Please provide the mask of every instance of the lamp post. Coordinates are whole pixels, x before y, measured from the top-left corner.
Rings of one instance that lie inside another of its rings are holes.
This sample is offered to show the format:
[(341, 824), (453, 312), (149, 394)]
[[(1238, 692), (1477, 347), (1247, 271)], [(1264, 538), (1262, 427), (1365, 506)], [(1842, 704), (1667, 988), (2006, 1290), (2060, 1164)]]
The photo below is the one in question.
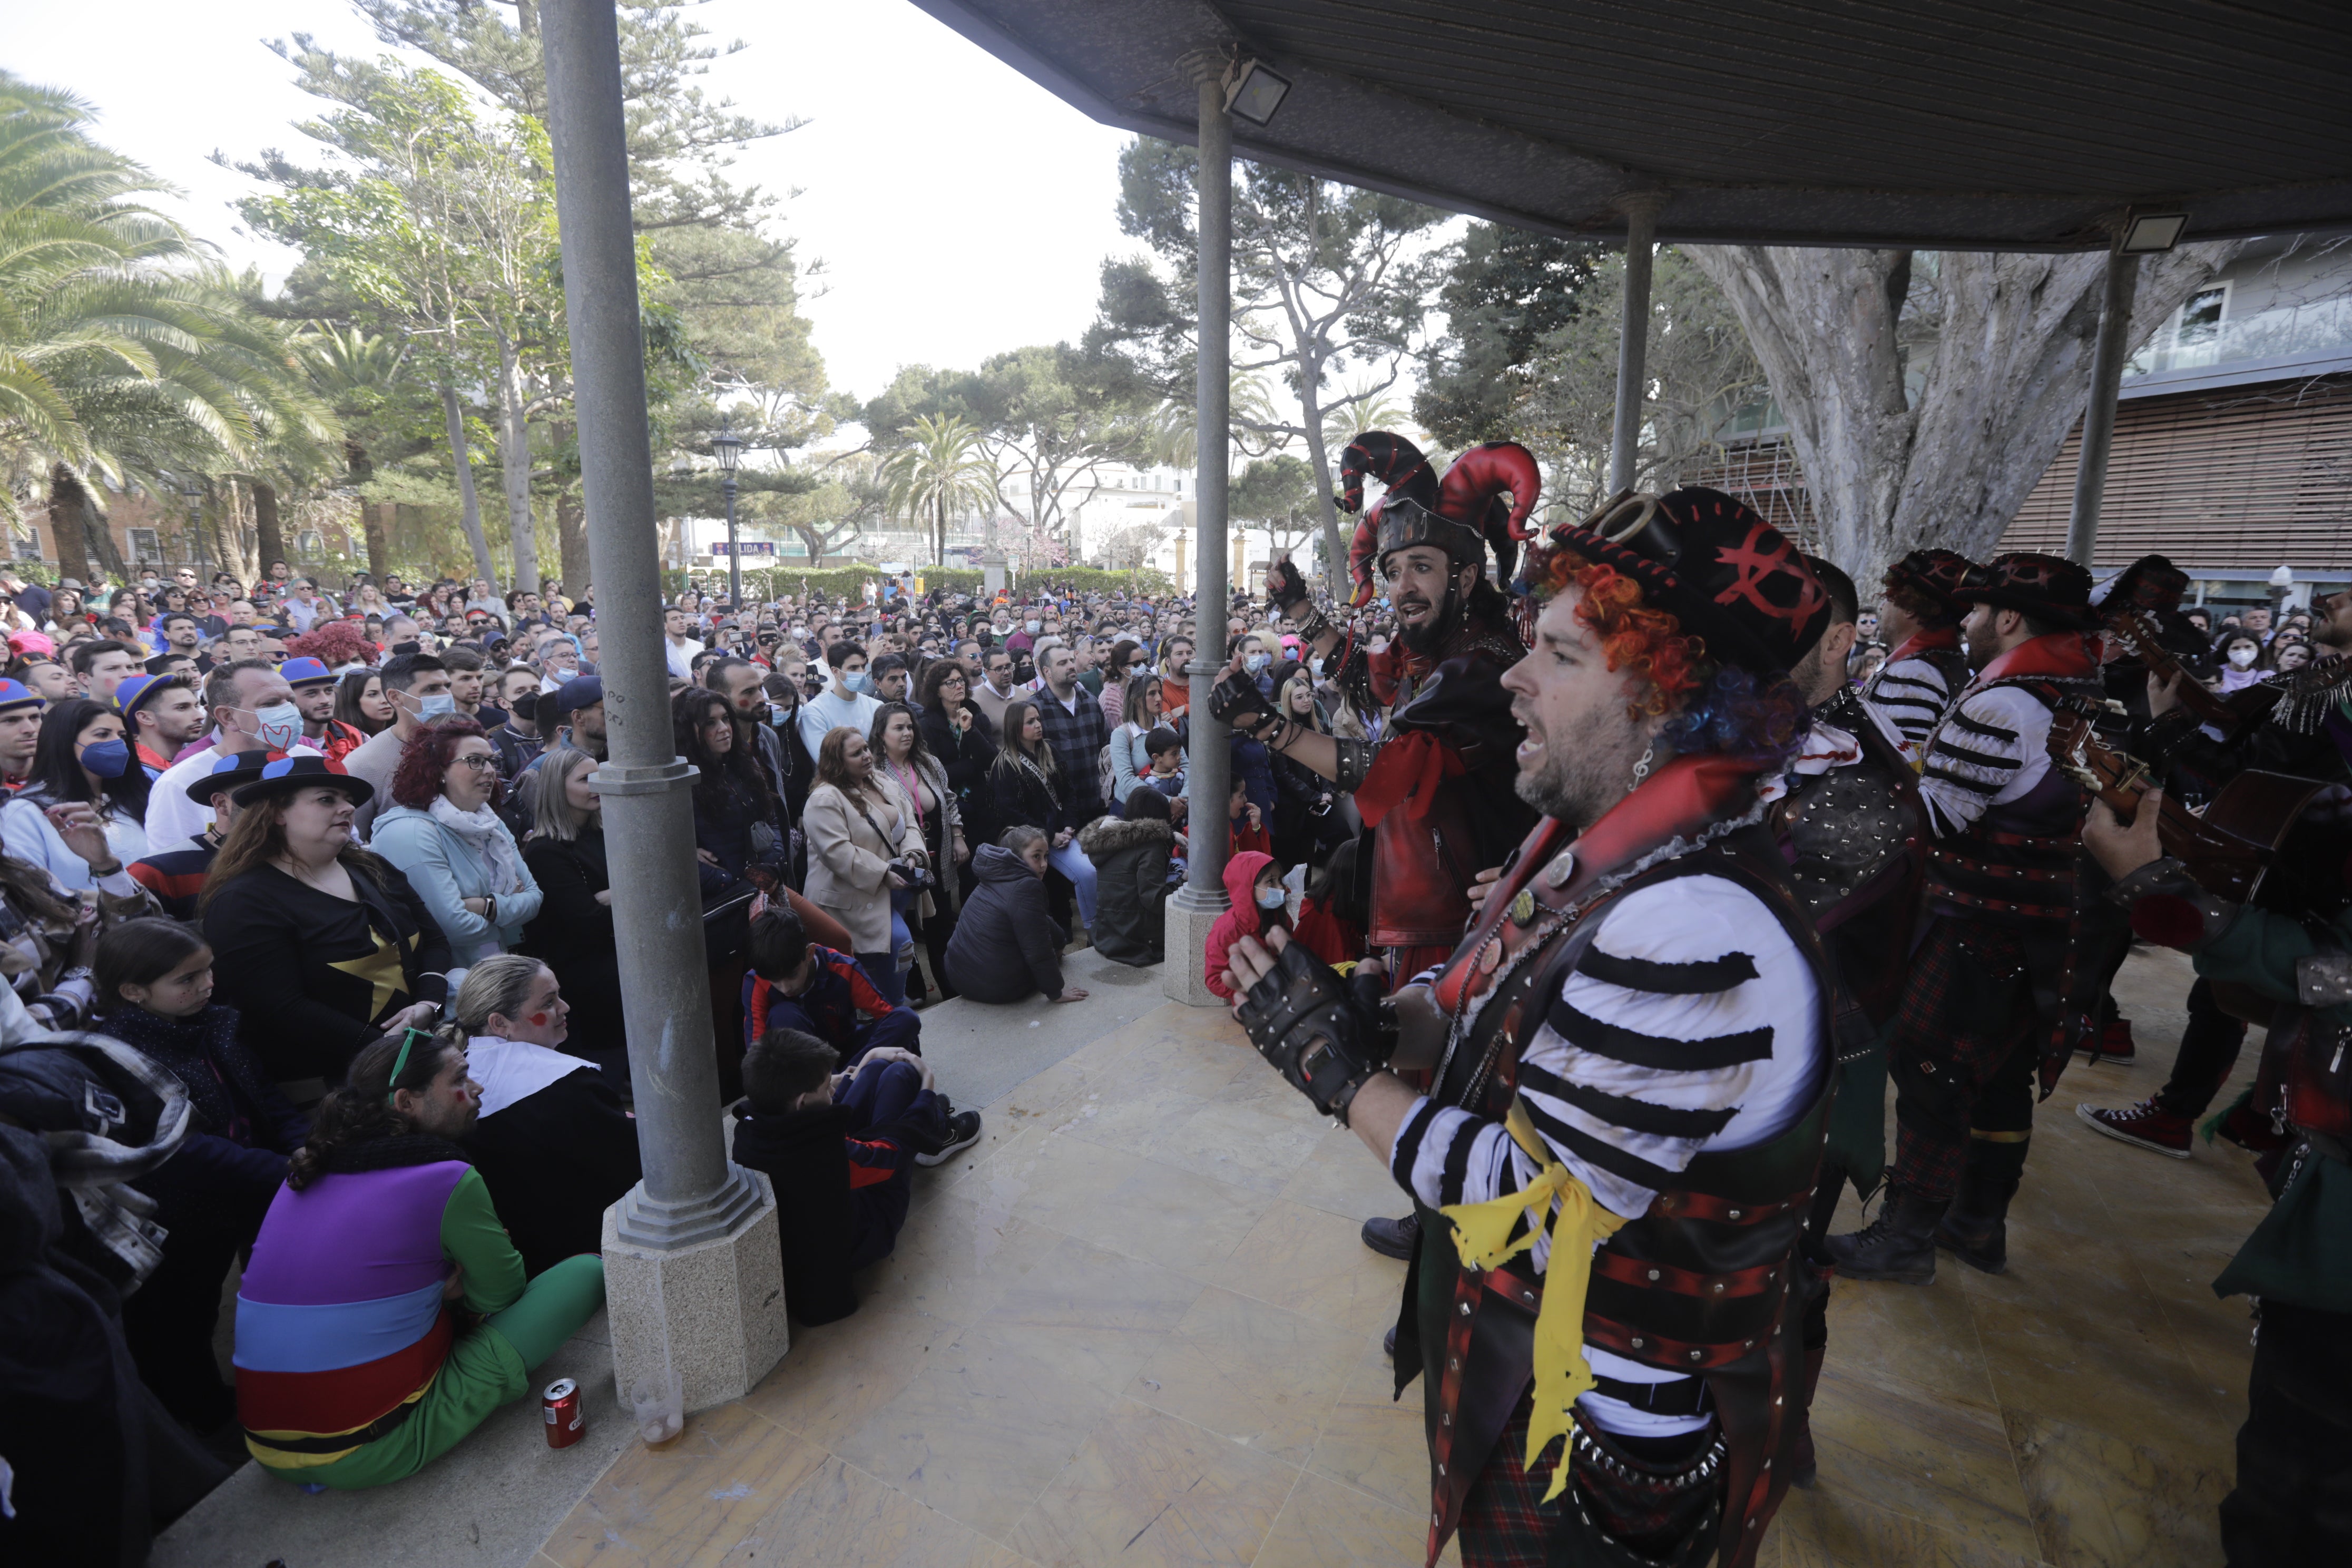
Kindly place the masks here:
[(740, 553), (735, 506), (737, 490), (735, 475), (742, 444), (740, 438), (734, 437), (729, 425), (722, 425), (722, 431), (711, 441), (722, 475), (722, 487), (725, 499), (730, 562), (730, 612), (740, 616), (741, 613), (741, 588)]

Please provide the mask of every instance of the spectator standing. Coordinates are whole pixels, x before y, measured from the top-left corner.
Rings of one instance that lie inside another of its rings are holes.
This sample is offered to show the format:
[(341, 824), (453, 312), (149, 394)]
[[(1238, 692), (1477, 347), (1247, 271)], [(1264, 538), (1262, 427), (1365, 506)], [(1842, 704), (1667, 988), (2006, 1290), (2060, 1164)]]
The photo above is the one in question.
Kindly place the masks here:
[(198, 689), (198, 678), (192, 675), (145, 675), (131, 678), (116, 689), (116, 708), (126, 728), (125, 738), (131, 742), (133, 761), (150, 781), (159, 779), (179, 754), (200, 738), (205, 727), (205, 709)]
[(1041, 656), (1038, 709), (1044, 719), (1045, 737), (1055, 754), (1066, 809), (1073, 827), (1092, 820), (1109, 804), (1104, 784), (1104, 755), (1109, 738), (1098, 700), (1076, 682), (1076, 655), (1066, 647), (1056, 647)]
[(834, 642), (825, 649), (824, 658), (832, 684), (802, 705), (800, 721), (803, 743), (813, 757), (820, 755), (826, 735), (835, 728), (852, 728), (862, 735), (868, 731), (880, 703), (873, 695), (866, 651), (856, 643), (845, 639)]
[(674, 734), (679, 753), (698, 770), (692, 795), (698, 850), (704, 866), (703, 879), (706, 903), (737, 882), (755, 881), (766, 890), (780, 887), (788, 858), (779, 804), (750, 745), (747, 724), (718, 692), (693, 687), (678, 693), (673, 702)]
[(312, 658), (289, 658), (278, 670), (289, 685), (304, 721), (304, 738), (310, 745), (332, 760), (341, 761), (362, 745), (371, 733), (334, 717), (341, 679), (322, 661)]
[(534, 830), (523, 848), (524, 861), (541, 891), (541, 906), (524, 933), (522, 951), (540, 959), (552, 971), (573, 1006), (571, 1048), (596, 1061), (611, 1084), (626, 1097), (630, 1089), (608, 861), (602, 824), (601, 797), (587, 782), (596, 759), (567, 745), (549, 754), (539, 769)]
[(151, 846), (148, 854), (129, 866), (130, 876), (156, 898), (164, 914), (176, 921), (194, 921), (203, 886), (236, 816), (233, 790), (259, 777), (271, 754), (261, 750), (216, 757), (211, 773), (199, 775), (186, 786), (189, 798), (211, 815), (204, 832), (173, 845)]
[(511, 667), (498, 677), (496, 697), (504, 719), (488, 736), (499, 759), (500, 773), (509, 786), (541, 756), (547, 743), (537, 721), (541, 695), (536, 677), (526, 668)]
[(971, 699), (993, 728), (1001, 734), (1007, 705), (1017, 696), (1013, 657), (1002, 645), (986, 650), (982, 657), (981, 679), (971, 693)]
[(394, 715), (393, 722), (343, 759), (343, 767), (352, 774), (371, 784), (373, 798), (361, 805), (354, 827), (362, 838), (369, 837), (375, 816), (391, 805), (389, 792), (392, 780), (410, 743), (425, 725), (450, 716), (456, 709), (447, 668), (436, 656), (423, 653), (394, 656), (379, 671), (383, 692)]
[(413, 889), (438, 924), (450, 951), (453, 974), (488, 956), (511, 951), (541, 905), (541, 895), (509, 827), (495, 810), (504, 795), (494, 750), (474, 720), (452, 717), (416, 731), (391, 780), (392, 806), (377, 817), (371, 848), (404, 873)]
[(918, 913), (933, 974), (945, 985), (944, 952), (960, 905), (960, 871), (971, 858), (960, 805), (941, 763), (929, 753), (913, 712), (904, 704), (885, 704), (868, 737), (879, 770), (885, 772), (911, 808), (929, 867), (937, 870), (928, 889), (893, 894), (894, 911), (902, 922), (908, 912)]
[[(109, 875), (148, 853), (142, 821), (152, 782), (133, 760), (120, 715), (99, 702), (73, 699), (46, 712), (26, 785), (0, 805), (0, 844), (10, 856), (41, 868), (69, 891), (95, 889), (98, 875)], [(58, 816), (91, 816), (104, 835), (108, 862), (92, 863), (68, 845), (58, 826)]]
[(375, 669), (351, 670), (340, 678), (331, 711), (332, 719), (367, 738), (381, 732), (394, 721), (394, 710), (383, 693), (381, 674)]
[(642, 1173), (635, 1124), (597, 1064), (566, 1052), (572, 1008), (552, 970), (535, 958), (505, 953), (487, 958), (469, 970), (451, 1005), (451, 1022), (467, 1040), (467, 1073), (480, 1088), (479, 1117), (461, 1142), (482, 1178), (528, 1275), (537, 1277), (570, 1257), (599, 1253), (603, 1212), (635, 1185)]
[(1045, 738), (1046, 731), (1040, 703), (1024, 698), (1007, 706), (1003, 742), (991, 773), (992, 814), (1001, 829), (1018, 825), (1037, 828), (1047, 837), (1049, 862), (1072, 884), (1078, 904), (1080, 922), (1090, 927), (1095, 911), (1095, 872), (1074, 841), (1076, 824), (1065, 804), (1058, 758)]
[(904, 990), (893, 933), (892, 891), (912, 886), (903, 866), (924, 858), (923, 845), (911, 811), (891, 779), (876, 769), (874, 753), (866, 734), (844, 726), (824, 736), (803, 824), (811, 859), (806, 891), (809, 901), (836, 919), (850, 934), (856, 958), (881, 994), (895, 1005), (904, 1001)]
[(1099, 700), (1107, 725), (1114, 728), (1124, 721), (1127, 684), (1131, 675), (1148, 671), (1149, 660), (1139, 644), (1130, 637), (1122, 637), (1111, 646), (1104, 665)]
[(1163, 683), (1160, 677), (1140, 668), (1127, 680), (1123, 690), (1124, 705), (1119, 724), (1109, 733), (1108, 745), (1112, 784), (1111, 809), (1120, 809), (1152, 768), (1148, 745), (1150, 734), (1161, 724)]
[(239, 1010), (244, 1037), (276, 1079), (341, 1080), (352, 1058), (377, 1036), (413, 1026), (428, 1028), (445, 995), (449, 950), (439, 928), (398, 868), (357, 846), (351, 828), (355, 808), (373, 789), (313, 753), (270, 761), (258, 778), (234, 791), (236, 816), (200, 898), (200, 917), (214, 953), (221, 1001)]
[[(940, 659), (926, 668), (920, 689), (922, 706), (918, 721), (927, 751), (940, 762), (957, 805), (967, 846), (989, 842), (994, 828), (988, 774), (996, 754), (993, 723), (973, 698), (969, 669), (960, 659)], [(968, 859), (958, 880), (969, 882)]]
[(685, 609), (674, 606), (666, 611), (664, 620), (666, 658), (672, 679), (693, 679), (692, 659), (704, 649), (704, 645), (689, 636), (690, 617)]
[(258, 749), (281, 755), (297, 749), (309, 750), (303, 738), (303, 719), (290, 688), (268, 659), (217, 665), (204, 679), (204, 700), (217, 739), (212, 746), (180, 756), (154, 783), (149, 793), (144, 828), (150, 846), (171, 845), (199, 835), (209, 823), (209, 815), (187, 795), (188, 786), (210, 771), (219, 757)]

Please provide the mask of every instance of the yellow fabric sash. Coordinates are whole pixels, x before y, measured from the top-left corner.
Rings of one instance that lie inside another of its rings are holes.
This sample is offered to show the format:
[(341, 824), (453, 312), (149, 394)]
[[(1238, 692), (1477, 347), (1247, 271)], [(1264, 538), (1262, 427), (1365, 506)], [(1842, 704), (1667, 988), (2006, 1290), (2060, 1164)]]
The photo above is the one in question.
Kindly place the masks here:
[[(1485, 1271), (1532, 1247), (1556, 1201), (1561, 1211), (1550, 1228), (1551, 1249), (1533, 1339), (1534, 1391), (1524, 1467), (1531, 1474), (1549, 1444), (1569, 1435), (1575, 1399), (1596, 1382), (1582, 1350), (1582, 1322), (1593, 1249), (1627, 1221), (1599, 1205), (1588, 1187), (1554, 1157), (1517, 1099), (1505, 1120), (1507, 1131), (1541, 1169), (1528, 1186), (1484, 1203), (1450, 1206), (1440, 1211), (1453, 1227), (1455, 1248), (1465, 1265)], [(1548, 1502), (1564, 1489), (1570, 1468), (1565, 1447), (1543, 1500)], [(1523, 1211), (1531, 1221), (1528, 1233), (1512, 1241), (1511, 1233)]]

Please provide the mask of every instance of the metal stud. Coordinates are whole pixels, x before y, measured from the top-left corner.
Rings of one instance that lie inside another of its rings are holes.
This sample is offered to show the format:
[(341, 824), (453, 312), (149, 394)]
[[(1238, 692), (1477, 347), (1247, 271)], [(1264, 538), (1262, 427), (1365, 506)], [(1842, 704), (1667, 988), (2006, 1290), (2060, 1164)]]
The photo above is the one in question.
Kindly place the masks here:
[[(1444, 1464), (1441, 1462), (1436, 1467), (1437, 1473), (1442, 1479), (1446, 1473), (1446, 1468)], [(1769, 1468), (1769, 1460), (1766, 1468)]]
[(1632, 1347), (1637, 1349), (1643, 1348), (1644, 1342), (1643, 1338), (1637, 1336), (1631, 1339)]
[(1460, 1315), (1466, 1317), (1472, 1315), (1472, 1305), (1465, 1300), (1459, 1305)]
[(1743, 1211), (1738, 1208), (1734, 1208), (1727, 1211), (1727, 1219), (1737, 1220), (1742, 1217)]
[(1703, 1353), (1701, 1350), (1694, 1349), (1688, 1352), (1689, 1359), (1696, 1363), (1703, 1359)]
[(1651, 1281), (1658, 1280), (1661, 1277), (1661, 1270), (1653, 1268), (1647, 1271), (1647, 1277)]
[(1725, 1292), (1726, 1287), (1724, 1283), (1718, 1281), (1712, 1286), (1713, 1293), (1720, 1295)]
[(1449, 1369), (1459, 1372), (1461, 1365), (1460, 1358), (1452, 1358), (1449, 1362)]

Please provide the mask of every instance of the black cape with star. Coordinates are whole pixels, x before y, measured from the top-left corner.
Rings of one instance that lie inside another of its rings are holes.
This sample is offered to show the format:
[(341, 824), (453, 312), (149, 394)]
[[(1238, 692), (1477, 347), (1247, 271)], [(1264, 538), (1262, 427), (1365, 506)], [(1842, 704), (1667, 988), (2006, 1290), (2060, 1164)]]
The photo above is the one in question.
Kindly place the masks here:
[(331, 1087), (341, 1082), (352, 1057), (383, 1032), (379, 1022), (421, 1000), (444, 1001), (450, 951), (445, 937), (398, 868), (381, 864), (381, 885), (362, 868), (351, 872), (357, 902), (333, 897), (267, 865), (254, 868), (216, 890), (204, 913), (204, 934), (215, 952), (215, 1000), (240, 1009), (244, 1039), (278, 1080), (320, 1078)]

